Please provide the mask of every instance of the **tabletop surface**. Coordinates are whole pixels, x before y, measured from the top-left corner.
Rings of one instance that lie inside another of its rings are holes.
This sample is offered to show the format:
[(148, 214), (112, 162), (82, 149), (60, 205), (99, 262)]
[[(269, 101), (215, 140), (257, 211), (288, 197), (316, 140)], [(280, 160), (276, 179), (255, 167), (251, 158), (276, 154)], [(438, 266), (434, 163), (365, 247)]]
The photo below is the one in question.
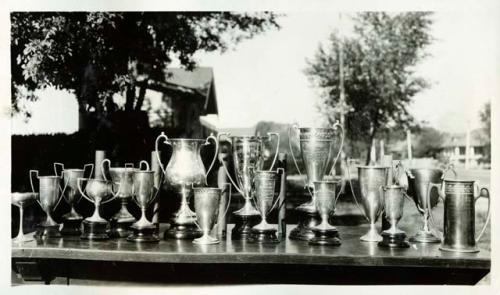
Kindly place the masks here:
[[(439, 244), (426, 244), (412, 243), (409, 249), (387, 249), (378, 247), (376, 243), (362, 242), (358, 238), (368, 230), (367, 224), (361, 226), (337, 226), (342, 240), (342, 245), (336, 247), (326, 246), (311, 246), (306, 242), (300, 241), (286, 240), (274, 245), (264, 245), (226, 239), (215, 245), (197, 245), (188, 240), (162, 240), (158, 243), (137, 243), (129, 242), (124, 239), (112, 239), (105, 241), (87, 241), (81, 240), (77, 237), (66, 237), (57, 239), (35, 240), (18, 245), (12, 242), (12, 258), (26, 258), (35, 259), (39, 258), (58, 259), (99, 260), (131, 262), (164, 263), (229, 263), (252, 264), (299, 264), (322, 265), (359, 266), (388, 266), (489, 269), (491, 263), (489, 251), (482, 249), (477, 253), (463, 253), (447, 252), (439, 250)], [(294, 227), (288, 224), (288, 232)], [(228, 225), (229, 235), (232, 225)], [(161, 231), (167, 226), (162, 224)], [(33, 233), (27, 235), (32, 237)]]

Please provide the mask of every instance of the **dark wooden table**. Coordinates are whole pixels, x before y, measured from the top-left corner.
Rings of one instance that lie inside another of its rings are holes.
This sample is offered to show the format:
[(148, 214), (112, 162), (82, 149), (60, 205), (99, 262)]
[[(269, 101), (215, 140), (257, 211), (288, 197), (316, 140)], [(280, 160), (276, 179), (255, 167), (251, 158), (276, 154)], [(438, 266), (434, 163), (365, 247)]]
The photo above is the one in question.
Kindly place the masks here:
[(163, 240), (157, 244), (137, 244), (117, 239), (98, 242), (83, 241), (78, 238), (67, 238), (29, 242), (20, 246), (12, 243), (13, 270), (26, 281), (36, 281), (48, 283), (52, 281), (69, 284), (91, 282), (139, 282), (179, 284), (285, 283), (308, 284), (474, 284), (490, 272), (490, 253), (483, 249), (478, 253), (456, 253), (439, 251), (439, 244), (411, 244), (410, 249), (381, 249), (374, 243), (361, 242), (359, 238), (368, 228), (364, 226), (338, 226), (343, 244), (339, 247), (310, 246), (305, 242), (287, 240), (275, 245), (263, 245), (246, 243), (239, 241), (224, 240), (215, 245), (195, 245), (191, 241)]

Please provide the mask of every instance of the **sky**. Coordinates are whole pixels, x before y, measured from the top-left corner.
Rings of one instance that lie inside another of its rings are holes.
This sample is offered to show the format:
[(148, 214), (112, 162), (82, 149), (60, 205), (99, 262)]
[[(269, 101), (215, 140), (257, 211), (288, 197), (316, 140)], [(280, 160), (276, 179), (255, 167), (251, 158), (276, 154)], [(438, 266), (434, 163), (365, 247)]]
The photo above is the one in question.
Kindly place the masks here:
[[(295, 121), (302, 125), (318, 125), (322, 120), (317, 111), (318, 89), (314, 89), (303, 72), (306, 66), (306, 59), (313, 57), (320, 43), (326, 42), (328, 35), (342, 24), (343, 30), (348, 32), (351, 23), (345, 13), (341, 24), (337, 13), (327, 12), (294, 12), (280, 18), (281, 30), (272, 30), (236, 45), (234, 49), (223, 53), (201, 53), (196, 55), (199, 65), (213, 67), (219, 111), (219, 126), (224, 128), (231, 127), (250, 127), (262, 120), (286, 123)], [(495, 86), (500, 78), (497, 69), (500, 45), (499, 22), (491, 12), (436, 12), (433, 17), (434, 21), (431, 33), (436, 40), (428, 48), (429, 56), (418, 68), (418, 72), (431, 82), (431, 88), (415, 96), (410, 110), (417, 119), (428, 121), (430, 125), (443, 131), (454, 132), (465, 132), (466, 128), (480, 128), (479, 111), (488, 100), (498, 99)], [(26, 123), (19, 116), (12, 119), (12, 133), (18, 134), (64, 132), (75, 132), (78, 127), (77, 102), (69, 93), (50, 89), (40, 93), (41, 99), (29, 106), (34, 116)]]

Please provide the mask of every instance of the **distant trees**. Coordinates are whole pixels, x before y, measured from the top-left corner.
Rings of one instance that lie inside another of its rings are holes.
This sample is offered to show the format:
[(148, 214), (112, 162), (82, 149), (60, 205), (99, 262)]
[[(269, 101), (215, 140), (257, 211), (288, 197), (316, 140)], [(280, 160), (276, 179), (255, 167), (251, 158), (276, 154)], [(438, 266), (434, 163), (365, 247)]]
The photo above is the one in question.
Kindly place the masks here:
[(485, 154), (485, 158), (484, 160), (488, 162), (491, 162), (491, 102), (487, 102), (483, 107), (479, 114), (482, 125), (482, 132), (487, 143), (486, 148)]
[(335, 107), (339, 104), (340, 93), (339, 68), (339, 54), (340, 42), (343, 42), (344, 70), (344, 80), (346, 101), (351, 110), (346, 113), (347, 138), (351, 141), (361, 141), (367, 145), (367, 164), (370, 160), (370, 149), (376, 137), (385, 131), (393, 129), (404, 129), (417, 125), (408, 109), (413, 97), (429, 85), (424, 79), (416, 75), (415, 66), (426, 56), (425, 49), (432, 39), (429, 33), (432, 22), (429, 12), (391, 13), (367, 12), (357, 14), (354, 19), (354, 35), (341, 40), (337, 33), (332, 33), (327, 46), (320, 46), (315, 56), (309, 61), (305, 72), (314, 86), (323, 90), (326, 94), (319, 106), (319, 110), (333, 123), (338, 117)]

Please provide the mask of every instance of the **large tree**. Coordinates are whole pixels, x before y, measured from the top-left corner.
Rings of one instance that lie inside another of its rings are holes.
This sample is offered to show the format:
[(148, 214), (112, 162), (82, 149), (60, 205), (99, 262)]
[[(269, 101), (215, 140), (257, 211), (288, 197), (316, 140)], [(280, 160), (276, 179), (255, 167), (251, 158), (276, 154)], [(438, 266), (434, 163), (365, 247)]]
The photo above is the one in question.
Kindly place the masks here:
[(341, 38), (337, 32), (332, 33), (326, 46), (321, 45), (313, 59), (309, 60), (305, 72), (315, 86), (323, 90), (324, 94), (319, 109), (332, 122), (339, 118), (338, 107), (340, 97), (339, 48), (343, 48), (343, 63), (345, 95), (347, 106), (346, 118), (347, 135), (350, 142), (361, 141), (367, 145), (367, 163), (370, 162), (370, 150), (376, 137), (393, 128), (407, 128), (414, 127), (416, 123), (408, 108), (413, 96), (428, 86), (424, 79), (416, 75), (415, 67), (426, 55), (424, 48), (433, 40), (429, 33), (431, 24), (430, 13), (424, 12), (398, 13), (367, 12), (358, 14), (352, 19), (354, 24), (352, 35)]
[(126, 101), (122, 108), (126, 110), (140, 110), (144, 99), (145, 85), (150, 79), (165, 79), (165, 70), (175, 56), (186, 69), (191, 69), (196, 65), (193, 55), (199, 51), (225, 50), (243, 39), (249, 38), (270, 28), (277, 28), (276, 15), (269, 13), (196, 12), (62, 12), (16, 12), (11, 14), (11, 34), (12, 102), (14, 113), (27, 111), (22, 109), (22, 99), (37, 100), (32, 91), (50, 86), (60, 89), (68, 90), (76, 95), (80, 112), (94, 110), (99, 113), (108, 113), (117, 109), (117, 105), (113, 100), (112, 95), (119, 92), (125, 93)]

